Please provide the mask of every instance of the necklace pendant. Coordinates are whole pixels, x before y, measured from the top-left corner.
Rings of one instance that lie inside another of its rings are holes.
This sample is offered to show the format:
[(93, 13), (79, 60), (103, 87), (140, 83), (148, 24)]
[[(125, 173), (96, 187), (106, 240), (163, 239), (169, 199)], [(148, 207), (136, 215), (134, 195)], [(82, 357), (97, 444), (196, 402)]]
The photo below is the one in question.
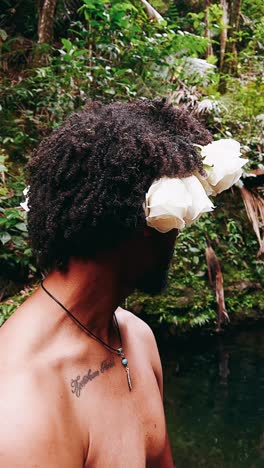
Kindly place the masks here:
[(127, 377), (128, 386), (130, 391), (132, 390), (132, 383), (130, 374), (130, 370), (128, 366), (128, 360), (126, 359), (124, 354), (122, 348), (121, 348), (118, 350), (122, 359), (121, 360), (122, 365), (126, 368), (125, 369)]
[(130, 391), (132, 390), (132, 384), (130, 375), (130, 371), (128, 366), (125, 367), (125, 368), (127, 375), (128, 386)]

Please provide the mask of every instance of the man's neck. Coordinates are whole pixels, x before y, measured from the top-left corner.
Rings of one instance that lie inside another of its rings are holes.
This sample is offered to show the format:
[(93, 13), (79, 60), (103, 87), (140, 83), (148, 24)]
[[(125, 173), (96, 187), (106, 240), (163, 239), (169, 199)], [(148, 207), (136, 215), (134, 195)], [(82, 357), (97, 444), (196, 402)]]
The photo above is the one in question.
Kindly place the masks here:
[[(108, 342), (113, 330), (113, 315), (123, 298), (124, 295), (116, 261), (114, 266), (110, 261), (87, 261), (72, 259), (66, 272), (55, 270), (48, 274), (44, 282), (45, 288), (60, 302), (86, 327), (103, 340)], [(51, 300), (53, 299), (45, 298)]]

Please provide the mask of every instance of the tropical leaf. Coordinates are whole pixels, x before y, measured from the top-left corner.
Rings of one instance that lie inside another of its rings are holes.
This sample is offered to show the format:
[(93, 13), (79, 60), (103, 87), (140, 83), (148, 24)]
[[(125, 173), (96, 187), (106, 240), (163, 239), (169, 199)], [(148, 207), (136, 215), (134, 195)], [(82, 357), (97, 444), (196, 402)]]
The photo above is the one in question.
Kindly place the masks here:
[(241, 193), (248, 217), (251, 222), (257, 238), (260, 247), (257, 256), (259, 257), (263, 257), (264, 253), (264, 200), (261, 194), (255, 189), (248, 189), (243, 186), (241, 189)]
[(229, 321), (229, 317), (226, 308), (225, 304), (224, 289), (223, 285), (224, 283), (220, 263), (213, 249), (209, 240), (207, 240), (208, 245), (206, 248), (205, 253), (208, 271), (209, 281), (214, 290), (216, 295), (216, 299), (218, 307), (218, 314), (217, 331), (221, 331), (221, 327), (222, 323)]

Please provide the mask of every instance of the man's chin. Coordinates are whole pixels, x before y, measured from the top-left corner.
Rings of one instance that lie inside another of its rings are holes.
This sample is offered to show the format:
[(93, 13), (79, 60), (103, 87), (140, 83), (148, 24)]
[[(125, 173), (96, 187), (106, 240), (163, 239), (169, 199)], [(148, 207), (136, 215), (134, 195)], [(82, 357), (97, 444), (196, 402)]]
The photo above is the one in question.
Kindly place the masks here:
[(154, 296), (156, 296), (160, 294), (166, 290), (168, 283), (168, 270), (164, 271), (152, 272), (147, 274), (140, 280), (136, 286), (136, 289), (141, 292), (144, 293)]

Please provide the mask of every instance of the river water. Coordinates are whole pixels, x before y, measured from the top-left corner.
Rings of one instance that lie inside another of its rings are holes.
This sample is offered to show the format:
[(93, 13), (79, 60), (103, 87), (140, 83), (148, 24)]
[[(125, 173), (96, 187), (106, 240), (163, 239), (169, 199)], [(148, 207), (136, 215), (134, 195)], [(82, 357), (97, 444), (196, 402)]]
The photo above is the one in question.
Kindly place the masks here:
[(173, 452), (177, 468), (264, 468), (264, 328), (239, 332), (234, 336), (224, 336), (215, 337), (210, 340), (193, 340), (181, 347), (177, 345), (177, 339), (169, 345), (160, 347), (164, 375), (165, 401), (165, 408), (169, 433)]

